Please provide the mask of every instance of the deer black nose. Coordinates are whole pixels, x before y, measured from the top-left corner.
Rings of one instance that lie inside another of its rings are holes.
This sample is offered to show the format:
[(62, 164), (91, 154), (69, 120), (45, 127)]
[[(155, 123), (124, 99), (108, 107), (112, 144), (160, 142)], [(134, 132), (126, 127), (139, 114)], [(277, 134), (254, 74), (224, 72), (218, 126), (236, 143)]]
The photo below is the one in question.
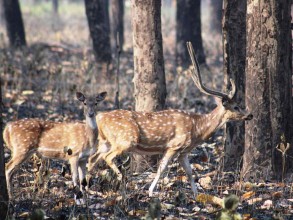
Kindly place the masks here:
[(253, 115), (251, 114), (250, 114), (244, 119), (247, 120), (252, 120), (253, 119)]
[(90, 117), (94, 117), (95, 113), (93, 112), (89, 112), (88, 115)]

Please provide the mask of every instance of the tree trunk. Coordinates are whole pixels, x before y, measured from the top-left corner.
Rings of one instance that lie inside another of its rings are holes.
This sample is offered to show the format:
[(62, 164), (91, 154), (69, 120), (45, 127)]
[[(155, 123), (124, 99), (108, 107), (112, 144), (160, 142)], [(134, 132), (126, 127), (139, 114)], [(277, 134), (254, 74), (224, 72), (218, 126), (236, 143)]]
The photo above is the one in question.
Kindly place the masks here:
[(201, 12), (200, 8), (201, 2), (200, 0), (177, 0), (176, 24), (176, 64), (185, 68), (190, 65), (190, 59), (186, 44), (187, 41), (190, 41), (194, 47), (197, 58), (200, 64), (205, 64), (205, 56), (203, 48), (201, 33)]
[(111, 1), (112, 17), (111, 15), (112, 21), (112, 27), (111, 31), (112, 33), (112, 37), (115, 43), (116, 43), (117, 37), (117, 33), (119, 34), (118, 37), (119, 39), (120, 49), (123, 50), (124, 38), (124, 0), (113, 0)]
[(86, 14), (88, 22), (90, 33), (92, 39), (95, 58), (98, 63), (107, 64), (111, 63), (111, 58), (110, 35), (109, 20), (108, 5), (108, 1), (102, 0), (85, 0), (85, 4)]
[(6, 23), (6, 27), (9, 40), (11, 48), (12, 47), (13, 47), (17, 48), (22, 46), (26, 46), (26, 43), (25, 34), (22, 16), (20, 6), (18, 0), (2, 0), (2, 1)]
[(3, 132), (2, 109), (3, 104), (2, 101), (1, 80), (0, 78), (0, 80), (0, 116), (1, 114), (0, 121), (0, 164), (0, 216), (5, 218), (6, 215), (7, 217), (8, 205), (8, 200), (9, 202), (7, 187), (6, 182), (5, 169), (4, 150), (3, 141), (2, 130)]
[(282, 175), (282, 165), (281, 154), (275, 147), (281, 142), (280, 138), (284, 133), (286, 141), (290, 142), (292, 134), (290, 129), (291, 115), (291, 97), (292, 93), (291, 88), (292, 81), (291, 80), (292, 69), (291, 62), (291, 42), (290, 19), (290, 0), (260, 0), (257, 5), (254, 0), (249, 0), (247, 4), (247, 57), (246, 70), (247, 74), (246, 79), (246, 100), (247, 106), (254, 115), (254, 119), (246, 125), (245, 149), (243, 161), (242, 175), (244, 179), (257, 178), (258, 181), (267, 177), (275, 177), (280, 179)]
[[(210, 24), (210, 30), (211, 32), (215, 32), (221, 34), (222, 32), (222, 26), (223, 8), (223, 0), (210, 0), (209, 4), (211, 9)], [(229, 4), (228, 2), (227, 4)]]
[(52, 0), (52, 10), (54, 15), (58, 15), (58, 10), (59, 6), (58, 2), (59, 4), (58, 0)]
[[(223, 44), (224, 48), (224, 73), (227, 83), (230, 78), (234, 79), (237, 90), (234, 99), (241, 107), (245, 109), (245, 71), (246, 49), (246, 0), (224, 0), (224, 15), (223, 36), (224, 40)], [(235, 123), (227, 123), (226, 127), (225, 152), (224, 168), (226, 171), (237, 170), (241, 168), (240, 164), (244, 149), (244, 136), (245, 132), (244, 127), (244, 122), (239, 122)]]
[[(134, 85), (135, 107), (136, 111), (142, 111), (149, 112), (164, 109), (166, 94), (166, 89), (164, 65), (162, 40), (161, 25), (161, 0), (155, 0), (144, 1), (140, 0), (132, 0), (132, 7), (133, 42), (134, 50), (134, 80), (133, 78)], [(135, 170), (140, 171), (146, 167), (141, 164), (144, 159), (136, 157), (135, 162)]]

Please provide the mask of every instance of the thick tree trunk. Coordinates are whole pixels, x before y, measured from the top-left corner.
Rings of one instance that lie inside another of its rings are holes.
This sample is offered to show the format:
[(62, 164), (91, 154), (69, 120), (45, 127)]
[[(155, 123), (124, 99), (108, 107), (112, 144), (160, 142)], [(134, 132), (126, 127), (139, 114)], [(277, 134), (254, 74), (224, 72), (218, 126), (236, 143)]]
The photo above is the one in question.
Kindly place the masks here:
[[(144, 111), (149, 112), (163, 109), (165, 104), (166, 90), (164, 64), (161, 28), (161, 0), (155, 0), (144, 1), (140, 0), (132, 0), (132, 15), (133, 35), (134, 57), (134, 80), (133, 78), (134, 85), (135, 107), (136, 111)], [(135, 171), (140, 171), (146, 167), (141, 165), (144, 160), (140, 157), (135, 159), (136, 165)]]
[[(224, 51), (224, 72), (227, 83), (230, 78), (234, 79), (237, 88), (234, 100), (243, 108), (245, 108), (245, 71), (246, 49), (246, 0), (224, 0), (224, 16), (223, 35), (224, 43), (223, 41)], [(238, 122), (236, 123), (227, 123), (226, 127), (225, 154), (224, 169), (231, 171), (239, 170), (241, 167), (242, 157), (244, 150), (244, 122)]]
[(9, 40), (11, 48), (12, 47), (13, 47), (17, 48), (22, 46), (26, 46), (26, 43), (25, 34), (22, 16), (20, 7), (19, 2), (18, 0), (2, 0), (2, 2), (4, 10), (4, 14), (6, 22), (6, 27)]
[(274, 177), (280, 179), (282, 175), (282, 166), (281, 153), (277, 151), (276, 147), (281, 141), (280, 139), (283, 133), (288, 142), (291, 138), (291, 132), (290, 128), (291, 116), (291, 76), (292, 72), (291, 59), (291, 44), (290, 21), (290, 0), (260, 0), (257, 5), (254, 0), (249, 0), (247, 4), (247, 57), (246, 70), (247, 74), (246, 79), (246, 100), (247, 106), (254, 115), (254, 119), (246, 125), (245, 151), (244, 153), (242, 174), (245, 179), (254, 178), (261, 179), (259, 178)]
[(222, 33), (222, 28), (223, 6), (223, 0), (210, 0), (211, 15), (210, 18), (211, 18), (210, 23), (210, 30), (211, 32)]
[(110, 35), (109, 18), (108, 7), (108, 1), (102, 0), (85, 0), (85, 7), (90, 33), (92, 39), (95, 58), (98, 63), (104, 63), (108, 64), (111, 62), (111, 58)]
[(115, 43), (116, 43), (117, 38), (117, 34), (118, 34), (119, 42), (121, 50), (123, 50), (124, 38), (124, 0), (113, 0), (111, 1), (112, 17), (111, 15), (112, 21), (112, 27), (111, 31), (112, 33), (112, 37)]
[(200, 6), (201, 0), (177, 0), (176, 24), (176, 64), (185, 68), (190, 65), (190, 59), (186, 44), (187, 41), (190, 41), (194, 47), (197, 58), (200, 64), (205, 64), (205, 56), (203, 48), (201, 33), (201, 13)]
[(3, 138), (2, 133), (3, 129), (2, 112), (2, 108), (3, 104), (2, 101), (1, 82), (1, 78), (0, 81), (0, 117), (0, 142), (0, 216), (4, 219), (7, 214), (8, 208), (8, 199), (9, 201), (7, 187), (6, 183), (5, 168), (4, 153)]

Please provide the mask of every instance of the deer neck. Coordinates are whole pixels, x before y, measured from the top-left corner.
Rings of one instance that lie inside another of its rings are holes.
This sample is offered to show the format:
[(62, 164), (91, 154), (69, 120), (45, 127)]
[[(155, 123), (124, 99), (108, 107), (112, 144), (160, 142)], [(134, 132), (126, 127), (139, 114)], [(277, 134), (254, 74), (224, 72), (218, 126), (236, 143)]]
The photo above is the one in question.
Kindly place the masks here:
[(98, 130), (97, 126), (96, 119), (95, 117), (90, 117), (86, 116), (86, 132), (88, 140), (90, 144), (91, 149), (92, 148), (93, 148), (97, 147), (95, 146), (97, 141), (98, 134)]
[(200, 137), (201, 140), (205, 140), (209, 138), (212, 134), (226, 122), (225, 119), (225, 108), (221, 105), (219, 105), (211, 112), (207, 114), (201, 115), (197, 115), (197, 117), (195, 119), (195, 131), (198, 137)]

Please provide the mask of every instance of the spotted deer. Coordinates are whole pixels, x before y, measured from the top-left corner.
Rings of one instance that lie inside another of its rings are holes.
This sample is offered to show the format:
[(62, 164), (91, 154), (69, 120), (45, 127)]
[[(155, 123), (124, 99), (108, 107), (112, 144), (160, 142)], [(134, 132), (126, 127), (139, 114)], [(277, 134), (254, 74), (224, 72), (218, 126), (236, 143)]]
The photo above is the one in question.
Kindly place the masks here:
[(82, 188), (82, 182), (85, 178), (86, 172), (86, 164), (89, 156), (95, 153), (96, 149), (98, 133), (96, 118), (97, 104), (105, 98), (107, 93), (103, 92), (94, 97), (90, 97), (86, 98), (81, 92), (76, 92), (76, 98), (84, 104), (84, 114), (86, 119), (85, 123), (77, 121), (75, 122), (58, 122), (36, 119), (24, 119), (8, 123), (5, 128), (3, 133), (3, 137), (6, 144), (7, 148), (11, 150), (12, 157), (6, 165), (6, 174), (8, 190), (10, 198), (12, 198), (12, 188), (11, 183), (13, 175), (20, 165), (26, 161), (31, 155), (35, 153), (42, 158), (58, 159), (68, 161), (71, 168), (73, 185), (76, 186), (79, 178), (81, 190)]
[(232, 88), (229, 94), (227, 94), (209, 89), (203, 85), (201, 78), (199, 66), (194, 53), (191, 43), (187, 44), (192, 61), (193, 67), (191, 75), (194, 82), (201, 92), (219, 98), (220, 101), (215, 109), (211, 112), (207, 114), (199, 114), (173, 109), (154, 112), (140, 112), (124, 110), (117, 110), (101, 113), (96, 116), (99, 133), (99, 144), (97, 152), (89, 158), (88, 168), (90, 173), (94, 168), (96, 163), (103, 159), (113, 170), (117, 175), (120, 181), (123, 176), (113, 161), (116, 156), (120, 155), (124, 152), (130, 152), (147, 155), (163, 154), (155, 177), (149, 189), (149, 196), (152, 196), (155, 187), (161, 175), (166, 168), (169, 161), (177, 155), (179, 162), (184, 169), (190, 182), (192, 191), (196, 195), (197, 191), (188, 157), (191, 150), (201, 143), (209, 138), (216, 130), (227, 122), (233, 120), (251, 120), (253, 116), (237, 106), (233, 98), (236, 90), (234, 81), (230, 80)]

